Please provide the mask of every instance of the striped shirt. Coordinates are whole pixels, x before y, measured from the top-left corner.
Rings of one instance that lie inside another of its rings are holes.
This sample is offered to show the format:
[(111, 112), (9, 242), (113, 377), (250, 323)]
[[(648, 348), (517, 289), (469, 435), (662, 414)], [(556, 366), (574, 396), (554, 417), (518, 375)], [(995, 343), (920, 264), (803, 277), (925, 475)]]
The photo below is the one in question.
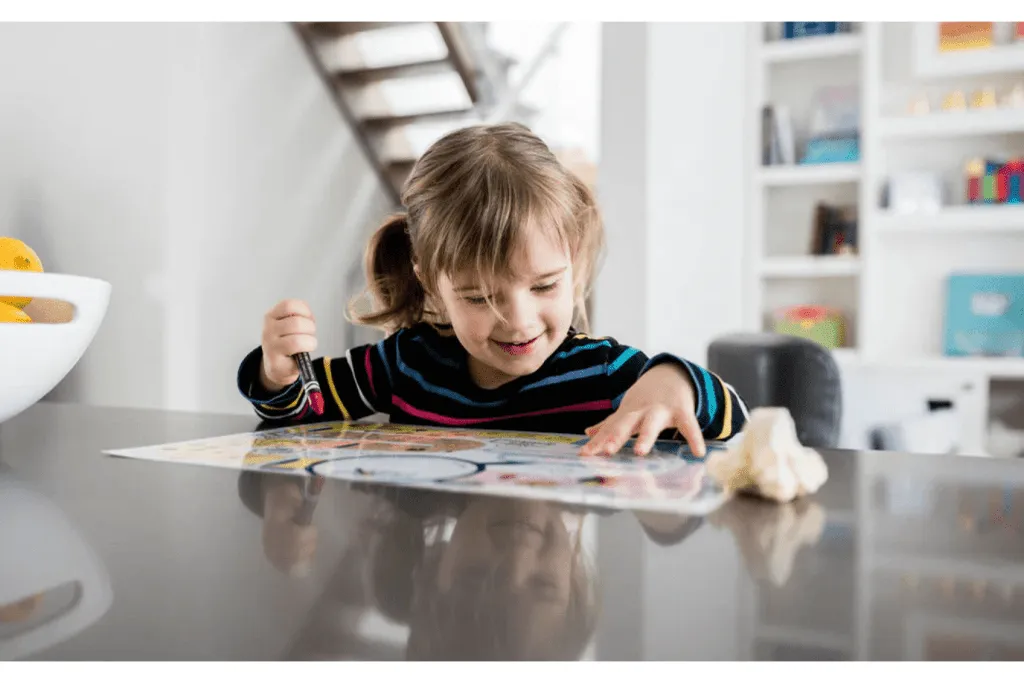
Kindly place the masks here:
[[(301, 379), (278, 393), (267, 392), (258, 379), (263, 352), (258, 346), (241, 361), (237, 378), (239, 390), (252, 404), (258, 417), (280, 424), (335, 420), (355, 420), (379, 413), (388, 414), (392, 423), (453, 427), (473, 427), (578, 434), (616, 411), (625, 393), (646, 370), (665, 362), (673, 362), (686, 371), (696, 392), (696, 418), (706, 440), (726, 440), (740, 432), (747, 418), (747, 408), (734, 389), (714, 374), (695, 363), (666, 353), (650, 358), (634, 347), (619, 344), (614, 338), (594, 338), (570, 330), (565, 340), (537, 371), (490, 390), (477, 386), (470, 376), (466, 352), (454, 335), (444, 334), (427, 322), (397, 332), (377, 343), (351, 348), (343, 357), (318, 357), (311, 362), (325, 400), (324, 415), (318, 416), (311, 410)], [(664, 430), (661, 438), (679, 438), (675, 430)]]

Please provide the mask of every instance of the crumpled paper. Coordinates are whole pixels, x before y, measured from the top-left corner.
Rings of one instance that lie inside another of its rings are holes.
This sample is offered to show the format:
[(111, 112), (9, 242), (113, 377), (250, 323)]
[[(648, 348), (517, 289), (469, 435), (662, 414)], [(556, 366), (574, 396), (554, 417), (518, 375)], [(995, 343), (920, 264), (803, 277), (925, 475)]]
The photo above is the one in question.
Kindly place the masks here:
[(801, 444), (798, 439), (794, 422), (788, 409), (780, 407), (761, 407), (753, 410), (742, 432), (726, 451), (713, 451), (709, 456), (707, 466), (709, 474), (726, 490), (748, 492), (777, 502), (789, 502), (799, 497), (815, 493), (828, 479), (827, 466), (818, 452)]

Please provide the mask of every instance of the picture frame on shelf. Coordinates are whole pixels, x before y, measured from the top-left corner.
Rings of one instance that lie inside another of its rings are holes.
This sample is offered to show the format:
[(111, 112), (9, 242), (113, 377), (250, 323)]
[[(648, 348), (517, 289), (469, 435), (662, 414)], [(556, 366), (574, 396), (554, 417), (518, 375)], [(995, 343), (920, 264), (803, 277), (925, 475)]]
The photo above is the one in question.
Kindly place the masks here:
[(858, 223), (857, 214), (857, 209), (856, 205), (834, 206), (820, 202), (815, 206), (814, 223), (812, 234), (811, 254), (818, 256), (834, 255), (839, 256), (852, 256), (858, 253), (857, 227)]

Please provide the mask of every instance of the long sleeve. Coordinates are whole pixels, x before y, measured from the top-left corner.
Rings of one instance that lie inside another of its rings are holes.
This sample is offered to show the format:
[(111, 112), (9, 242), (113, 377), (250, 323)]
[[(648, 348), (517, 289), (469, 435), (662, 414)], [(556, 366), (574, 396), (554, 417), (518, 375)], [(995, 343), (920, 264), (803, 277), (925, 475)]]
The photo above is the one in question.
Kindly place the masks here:
[(310, 407), (310, 402), (300, 379), (276, 394), (268, 393), (259, 382), (259, 373), (263, 351), (258, 347), (249, 353), (240, 364), (237, 379), (239, 392), (251, 403), (256, 414), (267, 421), (291, 424), (305, 422), (337, 420), (356, 420), (378, 413), (388, 413), (391, 403), (393, 339), (389, 338), (378, 343), (355, 347), (340, 357), (320, 357), (313, 359), (311, 363), (324, 399), (324, 414), (318, 417)]
[(741, 431), (747, 420), (748, 412), (746, 405), (734, 389), (715, 374), (693, 362), (667, 353), (658, 354), (650, 358), (636, 348), (612, 343), (607, 368), (608, 375), (613, 383), (615, 397), (612, 403), (613, 410), (617, 410), (624, 394), (640, 377), (655, 366), (668, 362), (674, 363), (684, 369), (690, 380), (696, 397), (695, 414), (703, 435), (707, 440), (724, 441), (730, 439)]

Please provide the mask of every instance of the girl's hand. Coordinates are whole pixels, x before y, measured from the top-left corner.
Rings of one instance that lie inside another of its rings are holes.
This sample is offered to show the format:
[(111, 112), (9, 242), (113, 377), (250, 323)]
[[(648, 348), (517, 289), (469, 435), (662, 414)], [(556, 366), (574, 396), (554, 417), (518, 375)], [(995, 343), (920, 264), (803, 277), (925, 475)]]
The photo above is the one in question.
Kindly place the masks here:
[(617, 411), (597, 424), (588, 428), (585, 433), (591, 439), (580, 451), (580, 456), (610, 455), (620, 450), (630, 437), (638, 435), (634, 449), (635, 455), (645, 455), (650, 452), (657, 437), (663, 430), (674, 427), (679, 431), (697, 457), (703, 457), (706, 451), (704, 439), (695, 414), (695, 391), (685, 370), (670, 363), (663, 363), (646, 372), (625, 394)]
[(294, 521), (295, 515), (303, 505), (302, 480), (293, 481), (272, 481), (264, 492), (264, 515), (262, 529), (262, 540), (265, 557), (276, 569), (289, 576), (301, 576), (307, 573), (316, 553), (318, 542), (318, 532), (315, 526), (300, 524)]
[(301, 352), (313, 353), (317, 346), (315, 318), (305, 302), (297, 300), (283, 300), (276, 305), (265, 315), (261, 343), (263, 357), (261, 366), (260, 381), (268, 391), (279, 391), (291, 385), (298, 379), (300, 371), (292, 356)]

